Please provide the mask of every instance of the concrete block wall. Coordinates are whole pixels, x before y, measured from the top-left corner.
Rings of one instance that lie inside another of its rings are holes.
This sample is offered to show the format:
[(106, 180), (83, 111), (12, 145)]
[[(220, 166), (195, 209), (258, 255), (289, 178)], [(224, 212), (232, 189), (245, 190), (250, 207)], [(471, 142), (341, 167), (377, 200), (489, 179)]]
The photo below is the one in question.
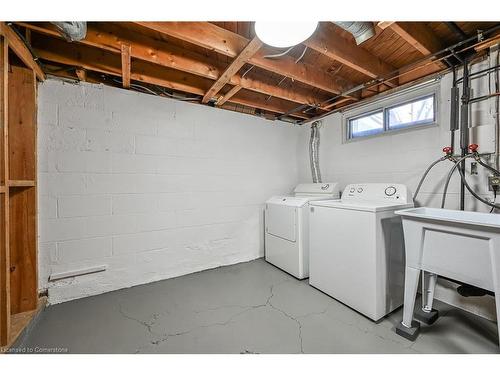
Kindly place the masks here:
[[(273, 194), (288, 193), (298, 181), (297, 143), (300, 132), (299, 128), (250, 116), (99, 85), (71, 83), (50, 79), (39, 86), (38, 142), (39, 174), (39, 288), (49, 290), (49, 302), (56, 303), (219, 266), (263, 257), (263, 202)], [(48, 283), (50, 274), (87, 268), (102, 265), (107, 266), (107, 271)]]
[[(449, 73), (440, 82), (438, 126), (409, 130), (348, 142), (344, 140), (342, 129), (346, 124), (341, 113), (337, 113), (324, 118), (320, 134), (320, 165), (323, 181), (339, 181), (342, 189), (349, 183), (378, 182), (389, 182), (406, 184), (413, 193), (423, 173), (430, 164), (443, 155), (442, 148), (450, 143), (449, 123), (450, 109), (450, 90), (452, 83), (452, 77)], [(471, 143), (479, 143), (481, 152), (494, 152), (495, 116), (494, 98), (471, 106)], [(466, 298), (457, 295), (454, 284), (441, 281), (436, 293), (437, 298), (483, 316), (494, 319), (495, 315), (494, 299), (490, 297)], [(417, 203), (421, 206), (440, 207), (445, 179), (452, 165), (448, 162), (443, 162), (435, 167), (428, 176), (420, 191)], [(301, 128), (302, 138), (299, 144), (299, 172), (301, 181), (311, 177), (308, 159), (308, 144), (310, 133), (310, 126)], [(488, 191), (487, 178), (488, 173), (479, 165), (479, 175), (467, 175), (468, 181), (481, 196), (492, 199), (493, 195)], [(459, 178), (456, 173), (449, 186), (445, 208), (459, 209)], [(488, 94), (488, 78), (484, 77), (473, 81), (473, 96), (477, 97)], [(489, 208), (475, 199), (467, 191), (466, 210), (489, 212)], [(488, 67), (488, 59), (474, 66), (473, 72)], [(457, 131), (455, 149), (459, 150), (459, 136)], [(470, 161), (466, 169), (470, 172)]]

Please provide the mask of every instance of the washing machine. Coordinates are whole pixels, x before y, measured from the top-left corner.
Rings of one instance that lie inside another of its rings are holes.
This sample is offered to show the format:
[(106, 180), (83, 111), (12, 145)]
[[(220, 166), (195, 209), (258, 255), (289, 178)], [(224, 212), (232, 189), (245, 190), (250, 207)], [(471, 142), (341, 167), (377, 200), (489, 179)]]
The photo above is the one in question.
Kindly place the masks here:
[(344, 189), (341, 200), (333, 201), (316, 201), (310, 203), (310, 274), (309, 283), (313, 286), (371, 319), (377, 321), (403, 304), (404, 280), (404, 239), (401, 218), (393, 211), (413, 207), (411, 195), (407, 187), (401, 184), (383, 183), (368, 183), (364, 184), (350, 184)]
[(274, 196), (265, 202), (265, 260), (299, 279), (303, 279), (309, 277), (309, 213), (308, 206), (310, 201), (339, 198), (338, 183), (311, 183), (297, 185), (292, 196)]

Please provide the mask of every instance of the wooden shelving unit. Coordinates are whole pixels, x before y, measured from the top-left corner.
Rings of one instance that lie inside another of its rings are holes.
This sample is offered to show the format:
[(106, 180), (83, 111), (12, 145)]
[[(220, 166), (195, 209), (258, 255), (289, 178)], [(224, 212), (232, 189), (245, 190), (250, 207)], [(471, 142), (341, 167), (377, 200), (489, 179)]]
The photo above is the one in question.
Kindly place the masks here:
[(15, 188), (30, 187), (34, 187), (36, 183), (35, 182), (34, 180), (9, 180), (8, 183), (9, 188)]
[(36, 118), (37, 72), (29, 59), (31, 55), (27, 54), (20, 39), (13, 35), (5, 24), (0, 22), (0, 347), (9, 347), (40, 308), (37, 287), (37, 197), (36, 143), (37, 125)]

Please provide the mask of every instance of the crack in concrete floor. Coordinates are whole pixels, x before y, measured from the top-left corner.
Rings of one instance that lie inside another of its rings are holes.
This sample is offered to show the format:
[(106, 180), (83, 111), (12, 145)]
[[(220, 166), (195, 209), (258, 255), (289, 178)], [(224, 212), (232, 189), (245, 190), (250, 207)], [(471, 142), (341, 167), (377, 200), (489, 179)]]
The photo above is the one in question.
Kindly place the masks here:
[[(357, 352), (358, 348), (362, 352), (417, 353), (423, 348), (414, 348), (420, 341), (411, 342), (400, 339), (393, 331), (394, 322), (398, 320), (400, 311), (392, 314), (384, 322), (376, 324), (302, 281), (297, 280), (261, 260), (249, 262), (189, 275), (49, 307), (44, 313), (45, 318), (34, 328), (25, 342), (27, 346), (46, 346), (49, 342), (67, 345), (72, 352), (100, 352), (119, 351), (140, 353), (151, 352), (193, 352), (276, 353)], [(470, 334), (472, 352), (498, 352), (498, 347), (479, 335)], [(425, 342), (439, 350), (446, 350), (446, 340), (427, 336)], [(465, 339), (444, 331), (440, 335), (450, 335), (445, 339), (456, 340), (455, 347), (461, 349)], [(101, 317), (101, 325), (96, 327), (89, 312)], [(481, 325), (496, 332), (496, 325), (481, 321)], [(120, 330), (121, 346), (115, 348), (117, 331)], [(440, 319), (448, 315), (449, 310), (443, 310)], [(137, 333), (141, 326), (144, 334)], [(83, 335), (87, 340), (78, 340)], [(126, 321), (133, 323), (136, 327), (129, 325)]]
[[(207, 328), (215, 326), (224, 326), (229, 324), (234, 321), (235, 318), (251, 310), (268, 306), (277, 311), (283, 314), (283, 315), (297, 323), (299, 331), (300, 351), (303, 354), (302, 333), (302, 327), (300, 322), (295, 318), (284, 311), (272, 305), (271, 301), (274, 296), (274, 287), (287, 282), (290, 280), (286, 280), (270, 286), (270, 294), (267, 298), (265, 304), (247, 305), (225, 305), (198, 310), (192, 310), (196, 314), (203, 313), (209, 311), (215, 311), (228, 308), (242, 308), (243, 310), (231, 316), (225, 322), (218, 322), (206, 325), (198, 325), (189, 330), (163, 335), (157, 340), (150, 342), (154, 345), (158, 345), (166, 341), (170, 338), (180, 336), (191, 333), (198, 329)], [(154, 319), (149, 323), (133, 317), (129, 316), (124, 313), (120, 304), (120, 313), (126, 318), (134, 321), (147, 328), (149, 334), (153, 335), (152, 326), (157, 318), (156, 317), (162, 314), (153, 314)], [(252, 353), (258, 353), (251, 351), (245, 350), (245, 354)], [(303, 316), (304, 317), (313, 314), (318, 314), (316, 313), (311, 313)], [(145, 348), (144, 347), (139, 349), (136, 353), (140, 353), (140, 350)]]
[[(210, 311), (215, 311), (230, 308), (242, 308), (243, 310), (231, 316), (225, 322), (217, 322), (206, 325), (197, 325), (192, 328), (193, 329), (161, 335), (159, 339), (150, 342), (153, 345), (158, 345), (165, 342), (170, 338), (189, 334), (199, 329), (207, 328), (217, 326), (225, 326), (233, 322), (235, 318), (251, 310), (263, 307), (268, 306), (294, 322), (297, 326), (298, 330), (298, 340), (300, 348), (300, 353), (304, 354), (302, 331), (303, 327), (299, 319), (303, 319), (315, 315), (320, 315), (324, 314), (328, 311), (328, 307), (318, 312), (312, 312), (305, 314), (294, 316), (284, 310), (277, 307), (270, 301), (275, 297), (274, 288), (279, 285), (289, 282), (296, 282), (296, 280), (285, 280), (270, 286), (270, 293), (265, 303), (253, 305), (237, 305), (239, 304), (224, 305), (197, 310), (193, 310), (194, 314), (198, 314)], [(163, 315), (163, 313), (157, 313), (153, 314), (153, 320), (149, 323), (133, 317), (126, 315), (123, 311), (120, 304), (120, 312), (123, 316), (140, 324), (146, 328), (149, 334), (155, 335), (151, 328), (157, 317)], [(401, 343), (363, 328), (357, 324), (343, 323), (349, 325), (365, 334), (373, 334), (384, 340), (390, 340), (397, 344)], [(135, 352), (139, 354), (144, 347)]]
[(267, 301), (267, 304), (272, 308), (280, 312), (288, 318), (292, 320), (297, 323), (298, 327), (298, 336), (300, 344), (300, 353), (304, 353), (303, 347), (302, 328), (300, 321), (283, 310), (276, 307), (271, 303), (272, 298), (274, 297), (274, 285), (272, 285), (271, 288), (271, 294)]

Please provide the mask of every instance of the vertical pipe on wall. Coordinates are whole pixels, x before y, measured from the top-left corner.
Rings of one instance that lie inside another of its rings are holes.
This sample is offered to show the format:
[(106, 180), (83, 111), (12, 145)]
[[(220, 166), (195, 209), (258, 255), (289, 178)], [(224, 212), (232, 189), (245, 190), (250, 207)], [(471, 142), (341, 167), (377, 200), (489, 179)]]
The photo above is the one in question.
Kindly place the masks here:
[[(464, 157), (468, 153), (469, 137), (469, 108), (470, 92), (469, 69), (468, 62), (466, 58), (463, 65), (463, 86), (461, 102), (460, 125), (460, 140), (461, 156)], [(461, 179), (460, 184), (460, 210), (465, 210), (465, 186)], [(459, 167), (461, 171), (465, 176), (465, 166), (466, 162), (464, 158), (461, 163)]]
[(314, 183), (322, 183), (321, 176), (319, 165), (319, 145), (320, 141), (319, 132), (319, 127), (320, 121), (314, 121), (311, 126), (311, 133), (309, 146), (310, 158), (310, 162), (312, 177)]
[[(494, 97), (495, 103), (495, 163), (495, 167), (498, 171), (500, 168), (500, 108), (500, 97)], [(500, 74), (498, 69), (494, 69), (494, 80), (495, 86), (494, 92), (500, 92)], [(500, 64), (500, 44), (497, 44), (494, 49), (496, 56), (495, 58), (496, 62), (492, 65), (497, 66)]]
[(459, 129), (459, 88), (457, 87), (456, 76), (456, 69), (457, 68), (453, 67), (453, 81), (451, 90), (450, 105), (451, 103), (450, 120), (450, 146), (454, 151), (455, 147), (455, 131)]

